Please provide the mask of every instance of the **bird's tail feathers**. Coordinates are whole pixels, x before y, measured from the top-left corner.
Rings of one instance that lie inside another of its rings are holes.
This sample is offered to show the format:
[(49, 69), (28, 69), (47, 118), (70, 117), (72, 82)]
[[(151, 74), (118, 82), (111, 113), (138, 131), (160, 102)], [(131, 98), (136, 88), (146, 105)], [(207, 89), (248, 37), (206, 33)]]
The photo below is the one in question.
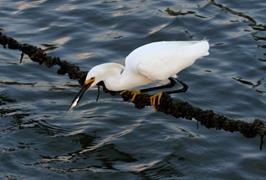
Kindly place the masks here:
[(196, 48), (199, 53), (200, 51), (201, 56), (208, 56), (209, 54), (209, 50), (210, 46), (208, 40), (203, 40), (201, 41), (200, 41), (194, 45), (198, 47)]

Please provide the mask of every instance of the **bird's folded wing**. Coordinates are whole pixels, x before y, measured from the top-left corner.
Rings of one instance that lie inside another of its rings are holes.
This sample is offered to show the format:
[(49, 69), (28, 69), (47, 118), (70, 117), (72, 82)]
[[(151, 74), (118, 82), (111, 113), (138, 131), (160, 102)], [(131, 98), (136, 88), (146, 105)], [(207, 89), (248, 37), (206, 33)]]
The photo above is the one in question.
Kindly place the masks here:
[(156, 80), (160, 81), (168, 79), (170, 76), (174, 76), (176, 74), (171, 72), (170, 73), (168, 66), (161, 61), (154, 61), (150, 63), (139, 63), (137, 67), (137, 69), (138, 73), (153, 81), (157, 81)]

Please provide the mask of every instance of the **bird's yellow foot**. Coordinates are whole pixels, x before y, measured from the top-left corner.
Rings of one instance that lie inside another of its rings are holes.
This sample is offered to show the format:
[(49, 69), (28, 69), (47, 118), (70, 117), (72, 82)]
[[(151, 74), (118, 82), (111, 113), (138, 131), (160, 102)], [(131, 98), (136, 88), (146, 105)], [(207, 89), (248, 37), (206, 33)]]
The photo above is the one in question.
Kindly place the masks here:
[(157, 109), (160, 104), (160, 101), (163, 94), (163, 92), (158, 92), (160, 93), (157, 93), (154, 95), (150, 97), (150, 103), (152, 104), (150, 105), (154, 107), (155, 111), (158, 111), (158, 109)]
[(120, 91), (120, 95), (123, 95), (124, 93), (128, 93), (132, 96), (130, 100), (132, 101), (130, 102), (135, 102), (135, 99), (137, 95), (141, 94), (140, 90), (125, 90), (121, 92)]

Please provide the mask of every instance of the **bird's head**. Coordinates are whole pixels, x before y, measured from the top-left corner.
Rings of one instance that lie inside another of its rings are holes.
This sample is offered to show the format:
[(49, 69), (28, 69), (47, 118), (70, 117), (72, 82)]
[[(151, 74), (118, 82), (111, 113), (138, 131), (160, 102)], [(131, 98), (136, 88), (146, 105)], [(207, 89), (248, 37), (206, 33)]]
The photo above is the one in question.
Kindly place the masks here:
[(104, 64), (103, 64), (95, 66), (88, 72), (85, 80), (82, 87), (78, 93), (73, 100), (71, 106), (70, 105), (70, 110), (77, 106), (82, 97), (86, 91), (90, 88), (95, 86), (100, 82), (105, 80), (109, 77), (116, 74), (117, 76), (118, 72), (120, 74), (123, 69), (123, 66), (119, 64), (113, 63), (106, 63)]

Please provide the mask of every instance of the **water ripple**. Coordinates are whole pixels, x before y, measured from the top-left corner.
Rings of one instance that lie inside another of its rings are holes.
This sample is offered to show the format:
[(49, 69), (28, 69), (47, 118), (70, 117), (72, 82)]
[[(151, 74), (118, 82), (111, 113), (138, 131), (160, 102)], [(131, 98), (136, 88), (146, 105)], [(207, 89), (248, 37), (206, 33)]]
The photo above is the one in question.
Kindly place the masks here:
[[(124, 102), (118, 97), (102, 93), (99, 102), (95, 101), (97, 93), (96, 89), (89, 90), (78, 108), (72, 112), (67, 112), (68, 107), (80, 86), (66, 77), (56, 75), (56, 68), (49, 69), (30, 62), (28, 56), (24, 58), (23, 64), (19, 64), (20, 53), (0, 48), (0, 55), (0, 169), (0, 179), (16, 179), (42, 178), (65, 179), (70, 177), (76, 179), (104, 179), (108, 178), (119, 179), (196, 179), (200, 178), (205, 179), (263, 179), (265, 175), (265, 152), (257, 150), (259, 139), (245, 139), (238, 134), (232, 134), (197, 126), (196, 122), (170, 117), (147, 108), (140, 110), (135, 109), (131, 103)], [(136, 1), (108, 0), (86, 1), (78, 0), (65, 2), (41, 0), (24, 1), (0, 1), (0, 31), (16, 37), (19, 41), (41, 46), (49, 54), (64, 58), (80, 66), (82, 70), (88, 70), (95, 65), (105, 62), (115, 62), (122, 63), (130, 51), (143, 44), (155, 41), (168, 40), (189, 40), (208, 39), (211, 45), (210, 56), (198, 61), (194, 65), (180, 73), (179, 78), (191, 87), (186, 93), (171, 95), (175, 98), (187, 101), (204, 109), (210, 109), (233, 118), (250, 121), (256, 118), (265, 119), (266, 85), (265, 78), (266, 62), (265, 39), (265, 3), (261, 0), (240, 3), (226, 0), (198, 0), (162, 1), (140, 0)]]

